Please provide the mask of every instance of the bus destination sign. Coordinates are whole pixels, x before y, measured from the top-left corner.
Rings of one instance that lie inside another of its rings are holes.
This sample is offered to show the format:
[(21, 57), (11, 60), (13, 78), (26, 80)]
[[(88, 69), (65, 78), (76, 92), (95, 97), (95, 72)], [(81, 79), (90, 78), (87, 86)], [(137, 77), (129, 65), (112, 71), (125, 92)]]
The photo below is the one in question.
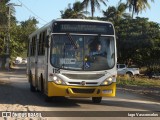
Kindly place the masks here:
[(58, 32), (71, 33), (80, 33), (95, 34), (105, 34), (112, 35), (114, 34), (113, 27), (111, 24), (107, 23), (93, 23), (87, 24), (87, 22), (64, 22), (66, 23), (62, 22), (64, 23), (60, 22), (55, 22), (57, 23), (54, 23), (53, 31), (54, 33)]

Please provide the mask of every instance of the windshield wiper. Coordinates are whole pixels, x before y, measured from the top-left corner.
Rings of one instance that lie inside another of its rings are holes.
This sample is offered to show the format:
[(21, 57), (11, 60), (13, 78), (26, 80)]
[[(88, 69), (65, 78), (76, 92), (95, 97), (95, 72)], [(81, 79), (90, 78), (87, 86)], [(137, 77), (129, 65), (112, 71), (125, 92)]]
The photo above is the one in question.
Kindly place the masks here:
[(71, 42), (71, 43), (74, 47), (76, 50), (78, 48), (76, 43), (74, 41), (72, 37), (69, 33), (66, 33), (66, 34)]

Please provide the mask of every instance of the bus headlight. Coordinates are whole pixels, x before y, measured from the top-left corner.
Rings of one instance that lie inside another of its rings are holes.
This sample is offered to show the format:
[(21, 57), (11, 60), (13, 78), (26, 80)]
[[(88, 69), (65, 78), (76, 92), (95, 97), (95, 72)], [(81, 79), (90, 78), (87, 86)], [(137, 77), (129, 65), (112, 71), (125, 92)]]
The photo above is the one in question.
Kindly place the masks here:
[(64, 85), (65, 83), (63, 80), (56, 76), (53, 76), (52, 78), (53, 82), (54, 82), (59, 85)]
[(106, 79), (100, 84), (103, 85), (110, 85), (113, 81), (114, 80), (110, 77)]

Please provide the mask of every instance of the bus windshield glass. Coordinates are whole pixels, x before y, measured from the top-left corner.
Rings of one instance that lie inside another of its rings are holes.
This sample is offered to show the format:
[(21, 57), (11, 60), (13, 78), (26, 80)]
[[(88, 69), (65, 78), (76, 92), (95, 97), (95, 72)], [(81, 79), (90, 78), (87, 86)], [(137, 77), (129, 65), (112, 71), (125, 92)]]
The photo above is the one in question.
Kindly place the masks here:
[(63, 33), (65, 34), (56, 34), (56, 33), (52, 35), (51, 46), (51, 53), (50, 51), (51, 59), (50, 59), (52, 66), (53, 66), (57, 68), (71, 70), (91, 71), (107, 70), (113, 68), (113, 67), (115, 63), (115, 44), (114, 38), (113, 36), (95, 35), (83, 35), (73, 34), (75, 35), (68, 34), (70, 35)]

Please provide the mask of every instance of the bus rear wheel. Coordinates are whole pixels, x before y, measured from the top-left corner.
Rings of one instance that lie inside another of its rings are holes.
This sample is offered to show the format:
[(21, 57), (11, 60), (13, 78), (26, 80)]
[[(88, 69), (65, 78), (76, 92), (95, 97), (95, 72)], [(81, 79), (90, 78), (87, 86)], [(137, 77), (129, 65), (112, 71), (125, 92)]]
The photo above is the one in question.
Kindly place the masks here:
[(102, 97), (92, 97), (92, 102), (95, 103), (100, 103), (102, 99)]
[(32, 92), (36, 92), (36, 90), (32, 83), (32, 74), (30, 72), (29, 76), (30, 88), (31, 93)]
[(42, 74), (41, 75), (40, 79), (41, 87), (41, 92), (43, 95), (44, 91), (44, 80)]

